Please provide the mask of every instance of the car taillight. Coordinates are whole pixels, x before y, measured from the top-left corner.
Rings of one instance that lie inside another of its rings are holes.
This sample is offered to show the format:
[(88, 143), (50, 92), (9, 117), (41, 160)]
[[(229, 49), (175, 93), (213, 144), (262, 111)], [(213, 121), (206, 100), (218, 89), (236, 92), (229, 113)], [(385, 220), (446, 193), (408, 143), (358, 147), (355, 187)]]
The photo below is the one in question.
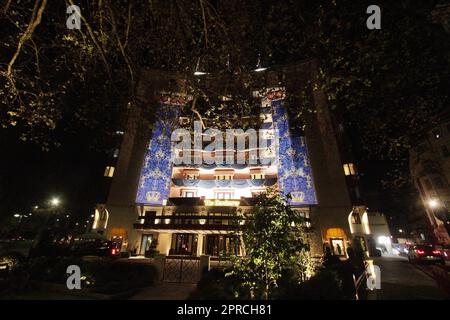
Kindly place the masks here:
[(415, 251), (420, 255), (422, 255), (426, 252), (423, 250), (418, 249), (418, 250)]
[(433, 250), (433, 254), (435, 255), (439, 255), (442, 253), (438, 250)]
[(112, 255), (116, 255), (117, 251), (114, 247), (112, 250)]

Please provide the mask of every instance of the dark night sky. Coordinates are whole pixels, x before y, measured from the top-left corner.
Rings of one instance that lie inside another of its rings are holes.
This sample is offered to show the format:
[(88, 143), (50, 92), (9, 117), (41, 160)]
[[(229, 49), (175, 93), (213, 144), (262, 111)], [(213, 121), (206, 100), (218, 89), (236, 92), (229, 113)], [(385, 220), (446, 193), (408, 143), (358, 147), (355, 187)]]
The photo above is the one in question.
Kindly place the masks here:
[(100, 192), (106, 155), (105, 152), (97, 151), (90, 147), (89, 138), (86, 134), (62, 134), (57, 138), (61, 143), (61, 147), (56, 147), (46, 153), (37, 145), (20, 141), (13, 133), (4, 131), (0, 139), (0, 145), (2, 152), (0, 159), (0, 219), (17, 212), (21, 213), (26, 211), (36, 204), (44, 206), (51, 197), (56, 196), (61, 199), (65, 208), (70, 212), (76, 215), (86, 215), (90, 214)]

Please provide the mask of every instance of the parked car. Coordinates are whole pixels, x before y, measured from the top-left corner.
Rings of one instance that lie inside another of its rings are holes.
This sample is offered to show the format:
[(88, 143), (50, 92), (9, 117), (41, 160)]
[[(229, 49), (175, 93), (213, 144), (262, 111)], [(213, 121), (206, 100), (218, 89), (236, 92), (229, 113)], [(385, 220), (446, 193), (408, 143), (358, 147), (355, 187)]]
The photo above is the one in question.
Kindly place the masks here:
[(434, 245), (415, 245), (410, 248), (408, 255), (408, 260), (412, 263), (422, 262), (435, 263), (445, 264), (444, 256), (443, 255), (443, 251)]
[(89, 241), (78, 241), (74, 242), (70, 248), (70, 253), (71, 255), (80, 257), (85, 256), (113, 257), (111, 258), (119, 257), (120, 253), (120, 250), (114, 242), (106, 240), (94, 239)]
[(443, 251), (445, 261), (446, 260), (450, 261), (450, 246), (446, 245), (448, 246), (444, 246)]

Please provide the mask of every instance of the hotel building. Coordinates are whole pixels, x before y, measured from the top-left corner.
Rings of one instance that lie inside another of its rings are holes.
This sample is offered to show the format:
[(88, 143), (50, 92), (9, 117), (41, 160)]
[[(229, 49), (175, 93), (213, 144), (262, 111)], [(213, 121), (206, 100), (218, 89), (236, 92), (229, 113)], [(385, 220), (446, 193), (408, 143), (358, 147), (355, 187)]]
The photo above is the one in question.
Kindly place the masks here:
[[(179, 128), (192, 129), (197, 118), (190, 110), (191, 96), (183, 94), (183, 83), (178, 76), (163, 75), (150, 71), (143, 71), (137, 92), (140, 106), (131, 110), (123, 132), (119, 131), (120, 141), (116, 156), (105, 169), (105, 178), (109, 180), (108, 194), (104, 202), (96, 206), (93, 229), (122, 244), (122, 248), (143, 256), (155, 250), (162, 254), (196, 256), (204, 255), (217, 256), (240, 253), (239, 241), (233, 236), (238, 212), (251, 210), (254, 197), (270, 188), (284, 195), (290, 195), (289, 205), (303, 217), (313, 254), (318, 256), (323, 254), (325, 246), (329, 246), (334, 254), (345, 257), (346, 249), (355, 238), (368, 249), (372, 241), (370, 231), (357, 227), (366, 211), (358, 184), (357, 169), (345, 144), (345, 133), (337, 115), (328, 108), (325, 94), (320, 90), (311, 90), (310, 94), (315, 110), (308, 115), (305, 131), (295, 130), (289, 120), (287, 100), (290, 94), (298, 94), (308, 80), (317, 79), (317, 62), (309, 61), (274, 72), (265, 72), (260, 76), (266, 88), (263, 94), (259, 93), (261, 88), (252, 88), (248, 93), (258, 105), (258, 130), (260, 134), (257, 151), (248, 146), (241, 151), (224, 144), (223, 149), (210, 150), (203, 144), (194, 144), (191, 150), (179, 150), (171, 140), (172, 133)], [(224, 161), (211, 163), (199, 162), (177, 164), (186, 151), (192, 154), (192, 160), (199, 157), (223, 155)], [(151, 132), (143, 114), (150, 110), (154, 111)], [(234, 161), (242, 156), (246, 160), (243, 164), (236, 161), (229, 165), (226, 160), (231, 155)], [(235, 132), (233, 141), (246, 137), (245, 133)], [(204, 121), (208, 129), (208, 120), (206, 116)], [(274, 160), (268, 163), (261, 158)]]

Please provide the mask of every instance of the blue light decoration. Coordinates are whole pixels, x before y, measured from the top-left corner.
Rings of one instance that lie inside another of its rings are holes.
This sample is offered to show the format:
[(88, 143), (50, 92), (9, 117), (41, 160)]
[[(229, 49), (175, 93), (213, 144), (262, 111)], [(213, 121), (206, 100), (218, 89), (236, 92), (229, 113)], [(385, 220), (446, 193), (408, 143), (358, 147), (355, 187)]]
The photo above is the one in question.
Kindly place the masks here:
[(163, 205), (169, 196), (172, 171), (171, 150), (172, 152), (171, 136), (174, 123), (178, 117), (180, 108), (180, 104), (160, 103), (155, 114), (156, 120), (153, 127), (152, 136), (145, 155), (144, 162), (141, 172), (136, 201), (139, 204), (156, 205), (158, 206)]
[(287, 111), (284, 105), (284, 100), (271, 100), (272, 113), (272, 117), (278, 140), (278, 177), (279, 189), (285, 197), (290, 193), (291, 198), (289, 204), (295, 206), (301, 206), (317, 204), (317, 200), (312, 175), (312, 170), (310, 166), (307, 148), (305, 142), (304, 136), (291, 136), (289, 128), (289, 123)]

